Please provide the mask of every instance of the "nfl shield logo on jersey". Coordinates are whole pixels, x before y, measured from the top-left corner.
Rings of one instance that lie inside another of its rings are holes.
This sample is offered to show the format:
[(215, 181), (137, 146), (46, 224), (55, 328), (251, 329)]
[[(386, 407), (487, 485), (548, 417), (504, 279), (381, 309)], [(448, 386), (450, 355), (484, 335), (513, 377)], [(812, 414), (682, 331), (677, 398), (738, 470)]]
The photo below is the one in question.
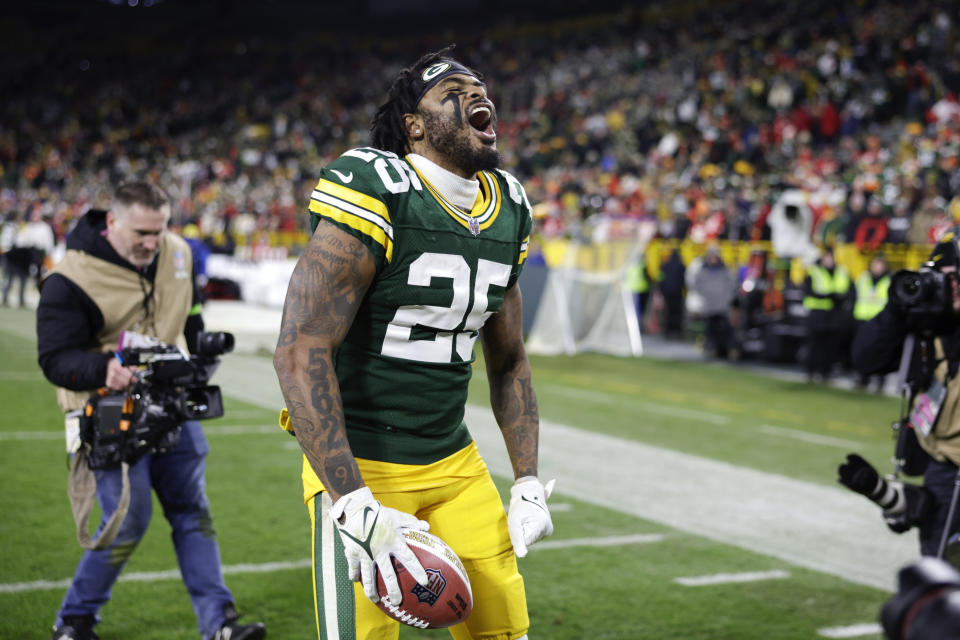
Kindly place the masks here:
[(424, 586), (416, 584), (411, 593), (416, 596), (419, 602), (425, 603), (432, 606), (437, 600), (443, 591), (446, 585), (446, 580), (443, 576), (440, 571), (433, 569), (427, 569), (428, 579), (428, 584)]
[(469, 222), (469, 229), (471, 233), (475, 237), (479, 235), (480, 231), (480, 226), (479, 222), (475, 219), (471, 218)]

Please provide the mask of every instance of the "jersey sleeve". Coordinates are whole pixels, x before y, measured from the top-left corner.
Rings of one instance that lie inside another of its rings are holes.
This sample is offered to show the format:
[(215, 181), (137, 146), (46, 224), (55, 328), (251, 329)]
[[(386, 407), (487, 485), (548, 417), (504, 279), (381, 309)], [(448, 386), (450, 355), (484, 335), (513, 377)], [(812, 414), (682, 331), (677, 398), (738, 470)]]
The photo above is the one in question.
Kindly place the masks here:
[(517, 259), (511, 270), (511, 274), (508, 284), (508, 288), (513, 286), (519, 278), (528, 255), (529, 243), (533, 224), (532, 209), (522, 184), (513, 176), (504, 170), (497, 170), (506, 183), (507, 200), (513, 205), (516, 212), (517, 237), (519, 242)]
[(360, 150), (350, 150), (321, 170), (318, 182), (311, 195), (308, 207), (312, 232), (323, 218), (361, 241), (374, 254), (378, 267), (390, 262), (393, 251), (393, 229), (388, 208), (382, 190), (378, 188), (379, 181), (369, 163), (350, 154), (358, 154)]

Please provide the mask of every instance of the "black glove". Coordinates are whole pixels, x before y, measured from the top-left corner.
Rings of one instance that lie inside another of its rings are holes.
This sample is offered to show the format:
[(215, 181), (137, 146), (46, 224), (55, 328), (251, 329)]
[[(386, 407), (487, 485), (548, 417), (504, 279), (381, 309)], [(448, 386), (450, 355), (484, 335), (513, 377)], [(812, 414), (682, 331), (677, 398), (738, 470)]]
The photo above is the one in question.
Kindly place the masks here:
[(879, 474), (873, 466), (859, 455), (851, 453), (847, 455), (847, 461), (838, 467), (839, 482), (850, 489), (871, 498), (877, 491), (880, 480)]

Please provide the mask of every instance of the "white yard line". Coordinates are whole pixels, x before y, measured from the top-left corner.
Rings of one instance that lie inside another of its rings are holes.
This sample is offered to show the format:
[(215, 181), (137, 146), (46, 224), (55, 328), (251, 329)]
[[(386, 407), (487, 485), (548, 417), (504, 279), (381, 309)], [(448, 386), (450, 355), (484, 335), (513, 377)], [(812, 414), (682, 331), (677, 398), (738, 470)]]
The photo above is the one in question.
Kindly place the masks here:
[[(581, 538), (562, 540), (543, 541), (530, 547), (530, 551), (541, 551), (563, 549), (574, 547), (604, 547), (661, 542), (664, 536), (660, 534), (637, 534), (596, 538)], [(269, 573), (288, 570), (309, 569), (313, 565), (310, 558), (296, 561), (253, 564), (248, 563), (222, 566), (222, 571), (226, 575), (257, 573)], [(43, 580), (17, 583), (0, 583), (0, 593), (19, 593), (46, 590), (64, 590), (70, 586), (71, 578), (52, 581)], [(182, 579), (179, 569), (161, 571), (124, 573), (120, 577), (119, 582), (151, 582)]]
[(790, 576), (789, 571), (779, 570), (771, 570), (767, 571), (744, 572), (738, 573), (722, 573), (699, 576), (683, 577), (674, 578), (673, 582), (686, 586), (694, 587), (753, 582), (777, 579), (784, 579)]
[(861, 444), (851, 440), (822, 435), (799, 430), (776, 426), (774, 425), (764, 424), (759, 427), (758, 431), (770, 435), (792, 439), (809, 443), (845, 449), (856, 449), (860, 448)]
[(827, 638), (852, 638), (882, 634), (883, 632), (881, 625), (874, 623), (865, 623), (854, 625), (823, 628), (818, 630), (818, 635)]
[(660, 542), (666, 537), (662, 534), (634, 534), (630, 535), (611, 536), (600, 538), (578, 538), (562, 540), (547, 539), (537, 543), (529, 548), (530, 552), (537, 551), (564, 549), (574, 547), (603, 547), (620, 546), (636, 544), (644, 544)]
[[(540, 449), (541, 477), (558, 479), (558, 492), (567, 496), (673, 527), (679, 530), (777, 558), (795, 565), (833, 575), (852, 582), (893, 592), (898, 569), (919, 557), (916, 531), (897, 536), (884, 528), (878, 509), (866, 499), (847, 490), (815, 484), (577, 428), (542, 419)], [(227, 355), (215, 379), (228, 395), (255, 405), (277, 409), (283, 404), (272, 362), (266, 358), (236, 353)], [(498, 427), (489, 409), (468, 405), (465, 418), (491, 472), (501, 477), (512, 478), (512, 471)]]
[(64, 431), (58, 431), (12, 432), (0, 432), (0, 441), (20, 441), (43, 440), (63, 440), (65, 437)]

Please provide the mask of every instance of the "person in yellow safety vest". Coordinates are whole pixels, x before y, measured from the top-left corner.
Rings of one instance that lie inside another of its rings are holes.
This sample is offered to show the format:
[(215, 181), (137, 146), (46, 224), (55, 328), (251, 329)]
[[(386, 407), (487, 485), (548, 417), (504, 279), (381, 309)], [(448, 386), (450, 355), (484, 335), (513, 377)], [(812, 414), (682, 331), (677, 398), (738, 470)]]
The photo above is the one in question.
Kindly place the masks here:
[[(868, 267), (857, 279), (855, 285), (856, 299), (853, 310), (853, 316), (857, 329), (880, 312), (887, 303), (891, 277), (885, 256), (881, 253), (877, 253), (871, 260)], [(866, 389), (873, 380), (876, 392), (882, 392), (887, 378), (884, 374), (869, 375), (858, 372), (856, 383), (859, 388)]]
[(646, 311), (648, 304), (650, 289), (651, 278), (647, 268), (645, 256), (642, 253), (636, 260), (629, 265), (626, 274), (626, 284), (633, 297), (638, 322), (643, 328), (643, 316)]
[(852, 295), (851, 279), (846, 269), (836, 264), (832, 248), (827, 247), (815, 264), (810, 266), (803, 285), (805, 296), (802, 302), (808, 313), (805, 367), (808, 380), (813, 381), (816, 375), (825, 381), (830, 377), (835, 363), (842, 361), (842, 355), (849, 351), (850, 345), (843, 339), (852, 335), (849, 330)]

